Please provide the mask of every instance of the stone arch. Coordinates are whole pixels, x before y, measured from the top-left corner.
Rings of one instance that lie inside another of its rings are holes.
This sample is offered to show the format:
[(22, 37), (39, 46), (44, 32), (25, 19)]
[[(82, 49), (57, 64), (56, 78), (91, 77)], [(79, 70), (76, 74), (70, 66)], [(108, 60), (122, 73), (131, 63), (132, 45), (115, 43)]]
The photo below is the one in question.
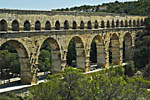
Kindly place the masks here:
[(132, 47), (132, 38), (130, 33), (126, 33), (123, 39), (124, 40), (123, 43), (123, 61), (125, 62), (130, 60), (131, 51)]
[(136, 27), (136, 20), (133, 20), (133, 27)]
[(65, 20), (64, 25), (64, 29), (69, 29), (69, 24), (68, 20)]
[(84, 22), (82, 20), (80, 23), (80, 29), (84, 29)]
[(102, 19), (101, 24), (101, 28), (105, 28), (105, 23)]
[(88, 21), (87, 25), (87, 29), (92, 29), (92, 25), (91, 21)]
[(114, 28), (115, 26), (115, 22), (116, 21), (112, 20), (111, 27)]
[(142, 26), (144, 26), (144, 21), (145, 20), (141, 19), (140, 24)]
[(99, 25), (98, 21), (96, 19), (95, 21), (94, 28), (97, 29), (98, 29)]
[(2, 19), (0, 22), (0, 31), (7, 31), (7, 26), (8, 28), (6, 20)]
[(128, 27), (128, 22), (129, 21), (125, 20), (125, 27)]
[[(97, 66), (100, 67), (105, 67), (106, 63), (106, 58), (105, 60), (106, 56), (105, 50), (104, 39), (101, 37), (103, 36), (97, 35), (93, 37), (91, 42), (90, 45), (92, 45), (93, 40), (96, 44), (96, 46), (97, 56), (96, 54), (97, 58)], [(90, 50), (92, 49), (91, 47)]]
[(85, 44), (84, 39), (80, 36), (76, 35), (78, 36), (74, 35), (76, 36), (72, 36), (68, 41), (70, 42), (67, 42), (66, 47), (68, 47), (71, 40), (77, 40), (77, 39), (81, 41), (79, 42), (83, 45), (81, 46), (85, 48)]
[(139, 27), (140, 25), (140, 21), (141, 20), (137, 19), (137, 23), (136, 26)]
[(132, 20), (129, 20), (129, 27), (132, 27)]
[(30, 27), (31, 27), (30, 23), (27, 19), (24, 23), (24, 31), (30, 31)]
[(120, 27), (124, 27), (124, 24), (123, 20), (121, 20), (120, 25)]
[(147, 20), (147, 18), (144, 18), (144, 24)]
[(31, 84), (31, 82), (33, 82), (31, 71), (31, 65), (29, 59), (29, 51), (28, 50), (23, 43), (22, 43), (17, 40), (7, 40), (9, 41), (5, 41), (4, 44), (3, 42), (1, 46), (5, 44), (6, 43), (10, 45), (15, 48), (17, 52), (19, 57), (20, 67), (20, 71), (21, 83), (26, 84)]
[(110, 28), (110, 23), (108, 19), (107, 22), (107, 28)]
[(116, 27), (119, 27), (119, 23), (120, 23), (118, 19), (116, 22)]
[(55, 23), (55, 30), (60, 30), (60, 22), (57, 20)]
[[(110, 62), (113, 64), (119, 64), (120, 62), (120, 51), (119, 38), (117, 35), (118, 34), (112, 34), (111, 38), (110, 39), (110, 47), (109, 48), (111, 49), (109, 49), (111, 52), (112, 57), (110, 57)], [(110, 55), (110, 54), (109, 53), (109, 55)], [(112, 58), (112, 59), (111, 60), (111, 58)]]
[[(85, 70), (85, 56), (84, 43), (81, 37), (77, 36), (73, 36), (69, 41), (68, 46), (69, 49), (69, 43), (70, 45), (71, 41), (73, 41), (75, 45), (76, 55), (76, 64), (77, 68), (79, 68), (83, 70)], [(68, 53), (67, 54), (68, 56)]]
[(72, 29), (77, 29), (77, 25), (76, 21), (73, 21)]
[(35, 23), (35, 30), (41, 30), (41, 24), (39, 20), (38, 19)]
[(12, 23), (12, 31), (19, 31), (19, 22), (16, 20), (15, 19)]
[(51, 30), (51, 25), (50, 21), (46, 21), (45, 26), (45, 30)]
[(40, 49), (41, 49), (43, 44), (46, 42), (47, 42), (50, 47), (51, 57), (52, 63), (51, 61), (52, 70), (51, 68), (52, 73), (62, 72), (60, 71), (62, 71), (61, 64), (61, 48), (60, 50), (61, 47), (58, 41), (55, 39), (51, 37), (47, 37), (49, 38), (44, 39), (40, 44), (38, 51), (38, 56), (37, 54), (38, 58), (40, 54)]

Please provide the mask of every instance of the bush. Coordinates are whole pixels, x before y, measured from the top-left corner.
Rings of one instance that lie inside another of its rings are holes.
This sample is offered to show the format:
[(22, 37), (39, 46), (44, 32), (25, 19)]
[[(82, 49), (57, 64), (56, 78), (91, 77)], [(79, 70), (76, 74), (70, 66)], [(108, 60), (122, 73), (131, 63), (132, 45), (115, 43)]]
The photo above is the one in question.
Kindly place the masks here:
[(97, 72), (93, 74), (84, 75), (80, 70), (74, 68), (70, 68), (70, 67), (65, 68), (64, 72), (60, 73), (61, 74), (53, 75), (49, 76), (48, 81), (48, 82), (40, 84), (40, 85), (33, 87), (30, 90), (30, 100), (49, 100), (47, 99), (54, 100), (102, 100), (100, 99), (107, 100), (130, 100), (128, 99), (137, 100), (137, 99), (142, 100), (139, 98), (145, 98), (143, 99), (148, 100), (150, 96), (150, 94), (147, 90), (150, 86), (150, 81), (145, 80), (141, 77), (129, 77), (129, 78), (124, 75), (124, 70), (122, 66), (118, 67), (112, 68)]
[(125, 67), (125, 75), (132, 76), (134, 75), (135, 71), (135, 66), (133, 61), (127, 62), (127, 65)]
[(143, 77), (147, 79), (150, 79), (150, 63), (148, 66), (147, 64), (144, 70)]
[(9, 92), (8, 93), (1, 95), (0, 96), (0, 100), (20, 100), (16, 95), (15, 93)]

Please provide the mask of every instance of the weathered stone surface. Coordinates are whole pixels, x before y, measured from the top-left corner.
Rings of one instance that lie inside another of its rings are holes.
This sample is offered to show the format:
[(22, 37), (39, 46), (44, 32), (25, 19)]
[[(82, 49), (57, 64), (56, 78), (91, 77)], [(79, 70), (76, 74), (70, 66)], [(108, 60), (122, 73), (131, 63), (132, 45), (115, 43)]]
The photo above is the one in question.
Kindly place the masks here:
[[(30, 83), (34, 84), (38, 81), (36, 77), (37, 73), (36, 65), (38, 64), (38, 59), (40, 52), (41, 47), (44, 41), (48, 41), (51, 48), (52, 60), (52, 69), (53, 73), (62, 71), (66, 65), (66, 57), (69, 44), (71, 40), (75, 40), (74, 41), (76, 45), (77, 58), (77, 67), (89, 72), (90, 62), (90, 53), (91, 45), (92, 41), (95, 41), (97, 46), (97, 62), (99, 66), (109, 67), (109, 52), (110, 48), (109, 47), (111, 41), (112, 45), (112, 63), (117, 64), (122, 63), (123, 59), (123, 41), (125, 41), (125, 59), (128, 60), (131, 47), (133, 48), (135, 42), (136, 34), (143, 31), (143, 26), (137, 27), (133, 27), (131, 24), (131, 27), (121, 27), (107, 28), (106, 26), (108, 21), (112, 22), (113, 19), (116, 25), (117, 20), (125, 22), (127, 19), (128, 23), (131, 20), (144, 20), (145, 16), (124, 16), (113, 14), (94, 13), (68, 12), (58, 12), (42, 11), (14, 10), (0, 9), (0, 46), (4, 44), (4, 43), (8, 43), (14, 47), (17, 51), (19, 55), (20, 59), (21, 67), (21, 79), (24, 84), (28, 84)], [(12, 22), (17, 21), (19, 25), (18, 31), (13, 31)], [(28, 21), (30, 24), (30, 31), (24, 31), (25, 25), (25, 21)], [(35, 30), (35, 26), (36, 21), (39, 21), (41, 25), (41, 30)], [(45, 30), (45, 25), (48, 20), (51, 25), (51, 30)], [(86, 29), (88, 21), (91, 21), (92, 25), (92, 29)], [(60, 24), (60, 30), (53, 30), (57, 27), (55, 24), (58, 20)], [(64, 23), (67, 19), (69, 25), (68, 29), (64, 29)], [(79, 29), (81, 20), (84, 22), (84, 29)], [(75, 21), (78, 29), (72, 29), (73, 25), (73, 21)], [(98, 29), (94, 29), (95, 20), (98, 22)], [(101, 22), (104, 21), (104, 28), (101, 28)], [(5, 21), (6, 27), (1, 23)]]

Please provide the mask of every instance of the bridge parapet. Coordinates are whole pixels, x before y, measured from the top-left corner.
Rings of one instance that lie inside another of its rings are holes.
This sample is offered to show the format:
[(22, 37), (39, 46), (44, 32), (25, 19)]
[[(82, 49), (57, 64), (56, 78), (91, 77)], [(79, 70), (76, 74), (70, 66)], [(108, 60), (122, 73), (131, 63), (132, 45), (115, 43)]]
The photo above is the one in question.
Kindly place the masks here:
[(0, 31), (33, 31), (45, 30), (49, 30), (53, 29), (57, 30), (66, 29), (64, 30), (73, 29), (93, 29), (106, 28), (125, 27), (136, 27), (143, 26), (144, 24), (145, 16), (137, 16), (125, 15), (106, 13), (96, 13), (78, 12), (61, 12), (45, 11), (27, 10), (18, 10), (4, 9), (0, 9)]

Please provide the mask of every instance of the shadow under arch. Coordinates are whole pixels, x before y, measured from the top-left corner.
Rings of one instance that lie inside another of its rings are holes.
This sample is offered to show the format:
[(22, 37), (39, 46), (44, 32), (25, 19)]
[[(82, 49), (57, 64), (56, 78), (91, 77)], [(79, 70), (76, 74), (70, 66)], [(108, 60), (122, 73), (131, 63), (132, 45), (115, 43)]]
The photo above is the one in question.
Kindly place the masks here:
[(31, 25), (29, 21), (27, 19), (24, 23), (24, 31), (30, 31), (31, 27)]
[(105, 67), (106, 61), (105, 57), (106, 59), (105, 55), (106, 57), (105, 48), (104, 41), (102, 37), (103, 36), (97, 35), (93, 37), (92, 40), (90, 44), (91, 45), (90, 50), (90, 61), (93, 63), (97, 63), (97, 67), (101, 68), (99, 67)]
[(105, 23), (103, 19), (101, 22), (101, 28), (105, 28)]
[(7, 31), (8, 27), (6, 20), (2, 19), (0, 22), (0, 31)]
[(45, 30), (51, 30), (51, 25), (50, 21), (46, 21), (45, 26)]
[(140, 26), (144, 26), (144, 20), (142, 18), (140, 21)]
[(119, 24), (120, 23), (118, 19), (117, 19), (116, 23), (116, 27), (120, 27)]
[(129, 23), (129, 27), (132, 27), (132, 20), (130, 18)]
[(17, 54), (18, 54), (18, 57), (20, 58), (18, 58), (20, 66), (20, 73), (21, 83), (24, 84), (31, 84), (33, 82), (33, 78), (31, 72), (31, 68), (29, 56), (29, 53), (27, 49), (28, 48), (24, 48), (26, 47), (20, 42), (16, 40), (9, 40), (5, 42), (1, 45), (1, 49), (4, 50), (2, 48), (7, 45), (8, 45), (15, 49)]
[(120, 25), (120, 27), (124, 27), (124, 22), (125, 21), (121, 20)]
[(64, 25), (64, 29), (68, 30), (69, 28), (69, 24), (68, 20), (65, 20)]
[(60, 22), (57, 20), (55, 23), (55, 30), (60, 30), (61, 26), (60, 28)]
[(12, 31), (19, 31), (19, 22), (17, 20), (13, 20), (12, 25)]
[(77, 29), (77, 25), (76, 21), (73, 21), (72, 25), (72, 29)]
[(132, 48), (132, 38), (130, 33), (126, 33), (123, 40), (123, 62), (129, 61), (131, 58), (131, 56), (132, 52), (131, 54)]
[(132, 20), (134, 21), (131, 23), (133, 23), (133, 27), (136, 27), (137, 25), (136, 20)]
[(61, 64), (61, 55), (60, 44), (59, 43), (56, 39), (49, 37), (47, 38), (42, 42), (38, 51), (39, 55), (38, 53), (38, 59), (39, 61), (41, 50), (43, 49), (44, 45), (49, 46), (50, 47), (48, 51), (49, 53), (50, 51), (50, 66), (48, 67), (50, 67), (49, 71), (51, 71), (52, 75), (54, 73), (61, 72), (62, 71)]
[(67, 63), (70, 67), (71, 66), (81, 69), (85, 71), (85, 55), (84, 44), (81, 37), (77, 36), (75, 36), (71, 38), (68, 45), (67, 59)]
[(98, 29), (99, 28), (99, 24), (97, 20), (95, 20), (94, 27), (96, 29)]
[(137, 20), (136, 24), (137, 22), (136, 26), (139, 27), (140, 25), (140, 19), (137, 19)]
[(80, 29), (84, 29), (85, 25), (84, 27), (84, 22), (82, 20), (80, 23)]
[(41, 23), (38, 19), (35, 23), (35, 29), (36, 31), (40, 31), (41, 29)]
[(116, 27), (115, 22), (116, 21), (112, 20), (111, 27), (114, 28)]
[(110, 28), (110, 24), (109, 20), (107, 20), (107, 24), (106, 27), (109, 28)]
[(92, 22), (90, 21), (88, 21), (87, 25), (87, 29), (92, 29)]
[(117, 35), (117, 34), (114, 33), (114, 35), (113, 33), (110, 39), (109, 48), (109, 62), (116, 65), (119, 64), (120, 64), (120, 51), (119, 38)]
[(125, 20), (125, 27), (126, 27), (130, 26), (128, 24), (128, 20)]

